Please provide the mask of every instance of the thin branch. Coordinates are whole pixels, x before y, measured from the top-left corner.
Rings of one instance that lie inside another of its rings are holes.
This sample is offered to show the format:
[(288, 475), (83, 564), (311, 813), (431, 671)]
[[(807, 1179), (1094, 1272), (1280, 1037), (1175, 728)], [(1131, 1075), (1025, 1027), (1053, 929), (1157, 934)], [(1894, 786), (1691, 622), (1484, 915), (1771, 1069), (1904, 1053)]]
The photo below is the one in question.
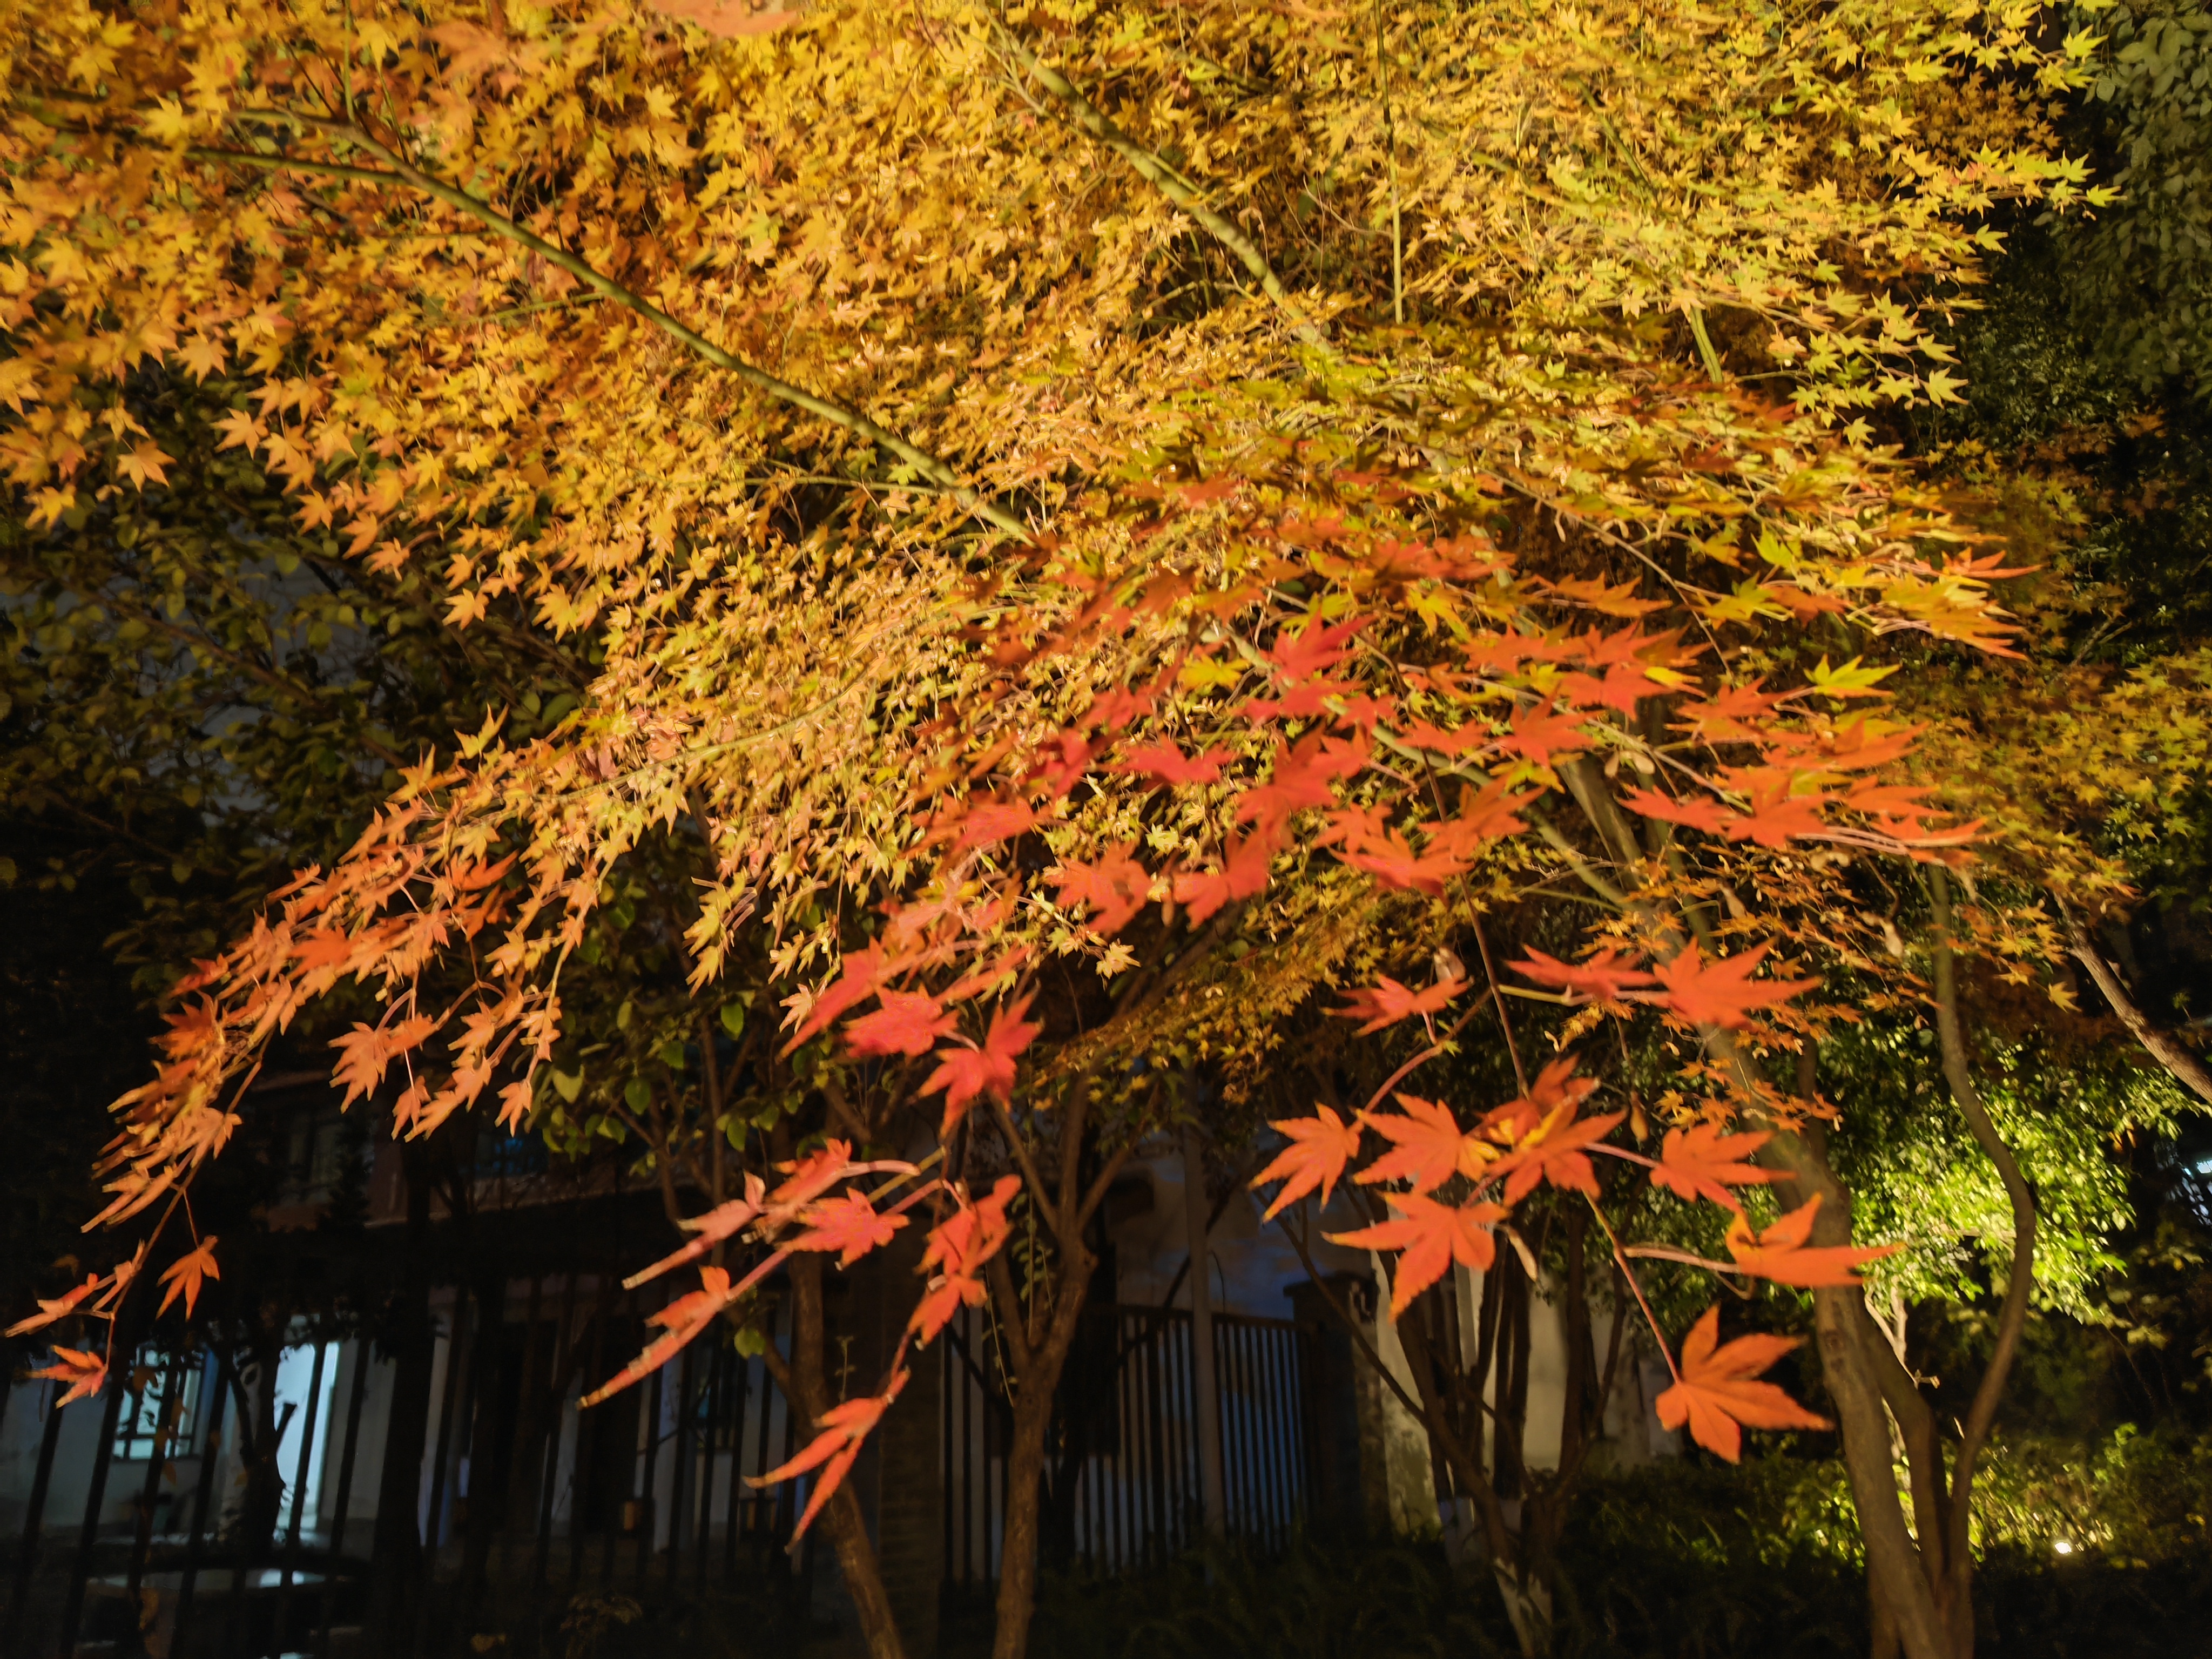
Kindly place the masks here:
[(2033, 1285), (2037, 1213), (2033, 1198), (2013, 1152), (1998, 1132), (1972, 1079), (1960, 1024), (1948, 873), (1939, 863), (1929, 869), (1929, 888), (1935, 911), (1934, 960), (1938, 1032), (1944, 1073), (1972, 1134), (1999, 1173), (2012, 1207), (2014, 1231), (2007, 1288), (1992, 1352), (1961, 1428), (1954, 1472), (1949, 1561), (1955, 1565), (1967, 1559), (1971, 1487), (1976, 1461), (1984, 1444), (2023, 1334)]
[(1196, 187), (1156, 154), (1136, 143), (1067, 79), (1044, 64), (1002, 23), (998, 31), (1006, 51), (1067, 108), (1076, 125), (1117, 155), (1234, 254), (1267, 298), (1285, 313), (1300, 338), (1312, 344), (1322, 343), (1322, 334), (1291, 300), (1261, 250), (1230, 220), (1206, 205)]

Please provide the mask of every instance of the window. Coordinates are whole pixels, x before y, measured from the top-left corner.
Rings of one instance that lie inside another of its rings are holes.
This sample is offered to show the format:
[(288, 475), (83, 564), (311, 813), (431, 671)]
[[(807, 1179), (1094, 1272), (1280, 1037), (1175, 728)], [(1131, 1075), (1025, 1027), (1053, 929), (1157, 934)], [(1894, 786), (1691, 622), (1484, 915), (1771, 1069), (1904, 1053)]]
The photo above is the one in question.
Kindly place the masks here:
[[(115, 1457), (136, 1462), (153, 1457), (159, 1440), (164, 1455), (187, 1455), (196, 1443), (205, 1362), (198, 1355), (188, 1357), (179, 1372), (172, 1370), (173, 1354), (149, 1346), (137, 1355), (130, 1379), (133, 1391), (125, 1396), (114, 1448)], [(178, 1393), (173, 1414), (169, 1389), (175, 1384)]]

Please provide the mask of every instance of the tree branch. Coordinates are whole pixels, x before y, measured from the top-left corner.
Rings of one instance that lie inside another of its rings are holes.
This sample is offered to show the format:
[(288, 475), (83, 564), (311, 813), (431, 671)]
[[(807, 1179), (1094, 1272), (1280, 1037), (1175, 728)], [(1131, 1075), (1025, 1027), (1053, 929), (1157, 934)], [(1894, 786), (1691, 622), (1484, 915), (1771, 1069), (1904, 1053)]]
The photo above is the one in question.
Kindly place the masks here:
[(2100, 994), (2136, 1040), (2176, 1080), (2209, 1103), (2212, 1103), (2212, 1074), (2197, 1055), (2179, 1045), (2171, 1036), (2154, 1027), (2134, 1000), (2072, 911), (2059, 899), (2057, 902), (2074, 955), (2088, 970)]

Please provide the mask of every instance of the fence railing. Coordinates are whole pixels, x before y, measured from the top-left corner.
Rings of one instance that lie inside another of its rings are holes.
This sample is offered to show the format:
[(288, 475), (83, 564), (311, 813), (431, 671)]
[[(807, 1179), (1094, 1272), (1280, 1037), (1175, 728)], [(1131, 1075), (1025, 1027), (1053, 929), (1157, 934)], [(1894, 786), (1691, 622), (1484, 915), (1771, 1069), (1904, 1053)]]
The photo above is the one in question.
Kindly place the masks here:
[[(1192, 1315), (1185, 1310), (1115, 1306), (1089, 1310), (1063, 1377), (1046, 1457), (1042, 1548), (1048, 1559), (1111, 1575), (1158, 1565), (1194, 1545), (1201, 1531), (1202, 1477), (1194, 1377)], [(1227, 1532), (1271, 1545), (1310, 1513), (1314, 1495), (1310, 1332), (1287, 1321), (1218, 1313), (1213, 1316), (1216, 1389)], [(947, 1577), (956, 1585), (974, 1589), (996, 1580), (1002, 1540), (1011, 1407), (988, 1309), (964, 1310), (944, 1343), (943, 1433)]]

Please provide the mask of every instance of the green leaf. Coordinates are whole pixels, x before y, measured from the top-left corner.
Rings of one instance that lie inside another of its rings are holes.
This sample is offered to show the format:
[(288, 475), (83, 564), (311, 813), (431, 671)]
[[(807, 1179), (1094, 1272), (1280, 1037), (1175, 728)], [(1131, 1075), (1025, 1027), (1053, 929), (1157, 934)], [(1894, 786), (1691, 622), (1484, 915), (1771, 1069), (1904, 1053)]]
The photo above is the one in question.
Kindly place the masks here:
[(624, 1086), (624, 1099), (634, 1110), (643, 1111), (651, 1101), (651, 1088), (642, 1078), (632, 1077)]
[(579, 1098), (583, 1081), (583, 1074), (580, 1068), (575, 1073), (567, 1073), (554, 1067), (550, 1073), (555, 1089), (563, 1101), (573, 1103)]
[(733, 1040), (742, 1039), (746, 1013), (744, 1006), (738, 1001), (726, 1002), (720, 1009), (719, 1016), (721, 1025)]

